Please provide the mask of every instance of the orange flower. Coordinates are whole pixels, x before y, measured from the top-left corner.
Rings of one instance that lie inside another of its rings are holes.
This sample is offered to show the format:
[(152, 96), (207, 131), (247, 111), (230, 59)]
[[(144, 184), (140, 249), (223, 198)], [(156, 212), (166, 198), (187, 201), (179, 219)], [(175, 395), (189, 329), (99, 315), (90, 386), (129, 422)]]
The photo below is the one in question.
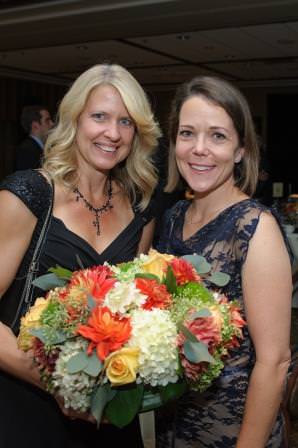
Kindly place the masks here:
[(200, 282), (201, 278), (197, 272), (191, 264), (186, 260), (182, 258), (175, 258), (169, 262), (173, 270), (173, 272), (176, 278), (176, 281), (178, 285), (182, 285), (188, 282), (193, 281)]
[(142, 293), (147, 296), (146, 302), (142, 306), (143, 309), (149, 310), (153, 308), (157, 308), (164, 309), (168, 308), (172, 301), (171, 295), (169, 293), (165, 285), (158, 283), (155, 279), (136, 278), (135, 280), (136, 286)]
[(97, 302), (101, 303), (106, 294), (113, 286), (116, 281), (116, 279), (110, 277), (112, 273), (110, 269), (106, 266), (96, 266), (91, 268), (80, 271), (75, 272), (72, 277), (69, 286), (69, 293), (73, 296), (78, 295), (76, 296), (86, 297), (86, 294), (90, 294)]
[(119, 349), (127, 342), (130, 337), (132, 329), (130, 321), (130, 318), (121, 318), (111, 312), (108, 307), (95, 307), (92, 311), (90, 318), (88, 320), (88, 325), (82, 325), (78, 327), (77, 333), (90, 340), (91, 341), (88, 347), (88, 354), (91, 354), (94, 348), (96, 349), (98, 357), (103, 361), (112, 352)]

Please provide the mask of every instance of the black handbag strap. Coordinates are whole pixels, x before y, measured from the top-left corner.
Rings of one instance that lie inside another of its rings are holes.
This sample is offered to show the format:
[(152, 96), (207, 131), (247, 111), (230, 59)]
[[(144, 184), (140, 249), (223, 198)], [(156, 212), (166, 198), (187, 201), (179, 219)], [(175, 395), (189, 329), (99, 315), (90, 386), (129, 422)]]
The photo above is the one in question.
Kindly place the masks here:
[(54, 184), (51, 178), (49, 178), (51, 185), (51, 193), (48, 210), (47, 210), (41, 230), (38, 237), (36, 245), (34, 249), (32, 259), (29, 266), (24, 286), (14, 318), (11, 324), (11, 328), (15, 331), (18, 326), (21, 313), (24, 309), (24, 307), (27, 311), (32, 304), (33, 294), (33, 287), (32, 283), (36, 276), (39, 270), (39, 260), (40, 256), (45, 240), (51, 221), (53, 207), (54, 197)]

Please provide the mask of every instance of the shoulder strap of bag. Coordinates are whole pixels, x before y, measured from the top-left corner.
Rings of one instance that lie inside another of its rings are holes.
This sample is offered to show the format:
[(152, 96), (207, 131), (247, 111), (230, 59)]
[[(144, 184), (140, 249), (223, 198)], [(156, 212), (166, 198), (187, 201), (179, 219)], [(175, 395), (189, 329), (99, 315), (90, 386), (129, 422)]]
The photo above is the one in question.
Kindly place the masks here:
[(31, 262), (30, 262), (23, 290), (21, 295), (16, 313), (10, 328), (15, 329), (19, 321), (20, 315), (24, 305), (27, 311), (31, 305), (32, 299), (33, 287), (32, 283), (36, 275), (39, 270), (39, 259), (44, 242), (50, 225), (53, 207), (54, 193), (54, 183), (50, 177), (51, 188), (50, 201), (48, 209), (46, 213), (45, 217), (33, 254)]

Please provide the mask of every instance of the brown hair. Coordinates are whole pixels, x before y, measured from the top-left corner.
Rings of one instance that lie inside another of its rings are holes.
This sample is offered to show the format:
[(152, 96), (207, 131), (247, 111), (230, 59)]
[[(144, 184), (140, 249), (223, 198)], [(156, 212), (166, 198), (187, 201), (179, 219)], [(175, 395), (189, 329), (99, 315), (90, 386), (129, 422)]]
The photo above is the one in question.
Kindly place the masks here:
[(174, 190), (178, 185), (180, 178), (175, 156), (175, 145), (179, 122), (179, 117), (182, 106), (188, 99), (194, 96), (201, 96), (224, 109), (231, 119), (238, 135), (240, 145), (245, 148), (245, 152), (240, 163), (236, 164), (234, 173), (235, 183), (241, 191), (249, 195), (253, 194), (257, 184), (259, 160), (259, 151), (258, 144), (250, 109), (246, 100), (239, 90), (225, 80), (215, 77), (200, 76), (194, 78), (190, 81), (181, 85), (177, 90), (171, 106), (171, 110), (169, 120), (169, 135), (170, 143), (168, 171), (168, 180), (165, 191), (169, 192)]

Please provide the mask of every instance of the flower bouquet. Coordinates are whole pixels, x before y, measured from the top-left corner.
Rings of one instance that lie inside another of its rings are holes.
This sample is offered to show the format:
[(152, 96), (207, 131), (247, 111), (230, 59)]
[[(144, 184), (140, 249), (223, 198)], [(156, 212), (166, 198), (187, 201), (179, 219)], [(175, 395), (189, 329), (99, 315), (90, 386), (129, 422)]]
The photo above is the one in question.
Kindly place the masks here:
[[(170, 399), (179, 397), (188, 387), (200, 391), (204, 391), (221, 372), (229, 349), (238, 345), (244, 323), (237, 303), (228, 301), (226, 297), (215, 291), (230, 279), (226, 274), (218, 272), (209, 275), (210, 267), (204, 258), (196, 255), (179, 258), (152, 250), (148, 255), (142, 255), (131, 262), (114, 265), (107, 264), (77, 271), (73, 273), (60, 267), (52, 268), (50, 273), (35, 279), (35, 285), (48, 291), (43, 298), (38, 298), (22, 319), (18, 339), (19, 347), (24, 350), (31, 350), (48, 391), (60, 395), (64, 401), (64, 405), (80, 412), (91, 412), (99, 424), (103, 416), (116, 426), (122, 427), (129, 423), (137, 413), (154, 409)], [(216, 285), (215, 289), (207, 288), (204, 282), (206, 278)]]

